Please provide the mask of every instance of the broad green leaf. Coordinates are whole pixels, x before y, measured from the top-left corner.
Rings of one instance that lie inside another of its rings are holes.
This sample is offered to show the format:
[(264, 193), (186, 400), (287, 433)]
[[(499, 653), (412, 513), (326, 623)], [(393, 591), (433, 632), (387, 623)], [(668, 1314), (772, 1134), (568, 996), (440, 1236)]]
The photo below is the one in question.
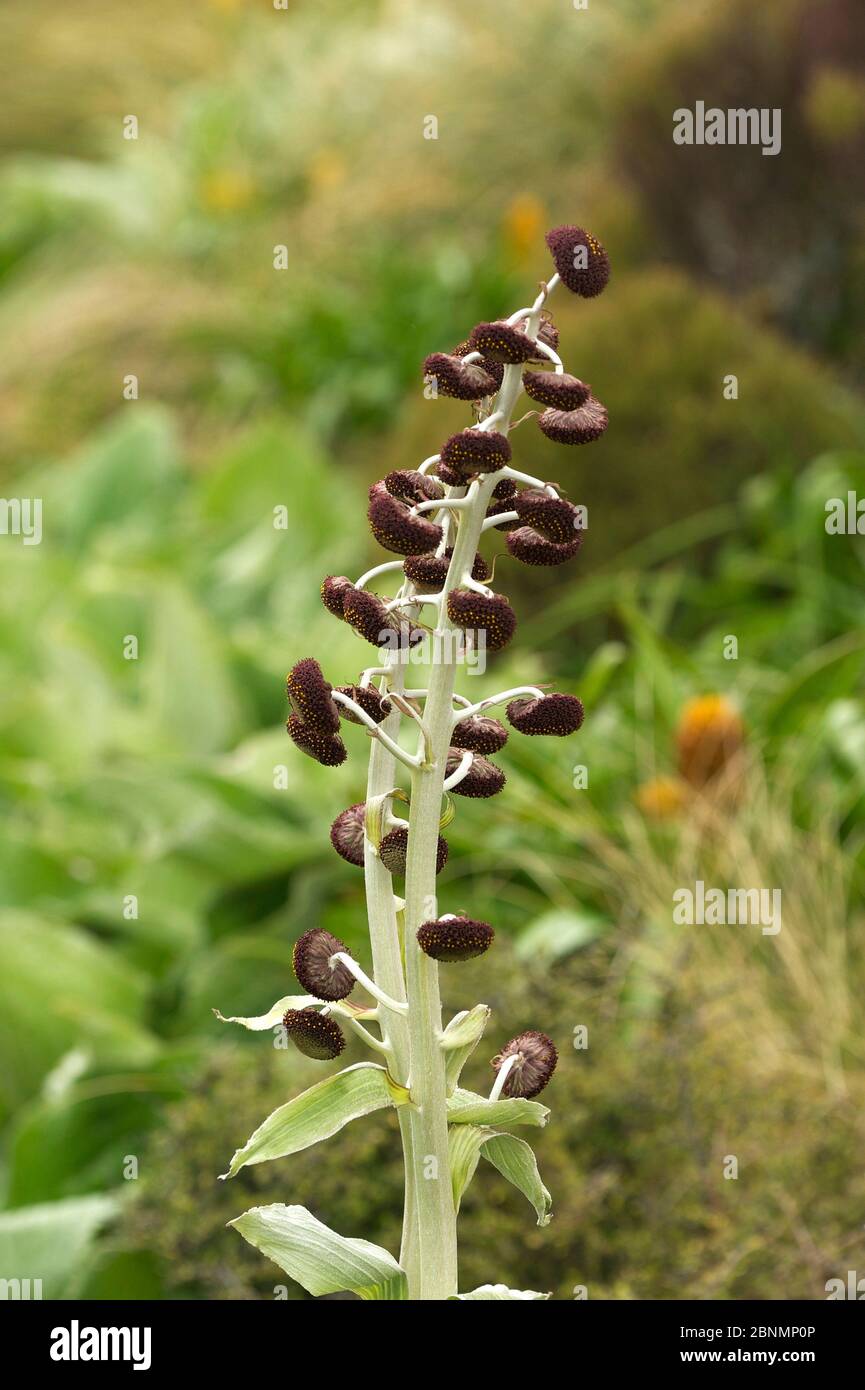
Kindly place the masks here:
[(458, 1084), (463, 1067), (475, 1050), (482, 1036), (491, 1013), (489, 1006), (479, 1003), (470, 1011), (464, 1011), (455, 1015), (443, 1032), (441, 1045), (445, 1052), (446, 1080), (447, 1091), (450, 1094)]
[(553, 910), (543, 913), (525, 926), (516, 943), (516, 953), (520, 959), (553, 962), (569, 955), (594, 940), (600, 933), (604, 925), (604, 920), (599, 914), (573, 910)]
[(273, 1205), (253, 1208), (229, 1223), (252, 1245), (273, 1261), (310, 1293), (317, 1296), (346, 1291), (356, 1293), (361, 1299), (403, 1301), (408, 1297), (406, 1276), (397, 1262), (386, 1250), (362, 1239), (343, 1237), (332, 1231), (302, 1206)]
[[(117, 1212), (119, 1202), (112, 1196), (92, 1195), (18, 1208), (0, 1214), (0, 1280), (31, 1280), (31, 1298), (33, 1280), (42, 1280), (41, 1296), (45, 1299), (64, 1298), (73, 1287), (73, 1280), (82, 1273), (87, 1255), (97, 1231)], [(7, 1288), (7, 1297), (15, 1297)]]
[(459, 1211), (461, 1197), (469, 1185), (476, 1170), (482, 1146), (490, 1136), (491, 1131), (468, 1124), (449, 1125), (449, 1161), (455, 1210)]
[(522, 1192), (533, 1206), (537, 1215), (537, 1224), (542, 1227), (548, 1225), (551, 1219), (552, 1197), (541, 1180), (535, 1155), (529, 1144), (519, 1137), (507, 1134), (495, 1134), (482, 1141), (480, 1152), (510, 1182)]
[(536, 1101), (519, 1098), (508, 1098), (492, 1101), (459, 1087), (447, 1102), (448, 1121), (453, 1124), (494, 1125), (526, 1124), (542, 1127), (546, 1124), (550, 1113), (549, 1109)]
[(383, 1066), (364, 1061), (327, 1078), (273, 1112), (234, 1155), (229, 1170), (222, 1178), (232, 1177), (243, 1167), (296, 1153), (328, 1138), (356, 1118), (397, 1103), (394, 1097), (400, 1093), (407, 1098), (404, 1088), (396, 1088)]
[(481, 1286), (472, 1292), (455, 1296), (455, 1301), (528, 1301), (547, 1300), (552, 1296), (548, 1293), (543, 1293), (529, 1290), (525, 1291), (512, 1290), (502, 1284)]
[(224, 1016), (217, 1009), (213, 1009), (214, 1016), (222, 1022), (238, 1024), (251, 1031), (266, 1031), (280, 1024), (285, 1013), (290, 1009), (299, 1010), (322, 1002), (313, 996), (286, 996), (276, 1002), (266, 1014), (252, 1017)]

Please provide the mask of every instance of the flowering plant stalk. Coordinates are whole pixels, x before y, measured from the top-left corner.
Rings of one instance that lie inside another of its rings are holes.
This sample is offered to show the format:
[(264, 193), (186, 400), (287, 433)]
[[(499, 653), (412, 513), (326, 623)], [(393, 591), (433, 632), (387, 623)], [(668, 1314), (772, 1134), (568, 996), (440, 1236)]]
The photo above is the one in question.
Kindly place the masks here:
[[(558, 1060), (555, 1044), (541, 1031), (528, 1031), (508, 1041), (491, 1061), (496, 1078), (486, 1098), (459, 1086), (462, 1068), (480, 1042), (491, 1012), (483, 1002), (443, 1024), (438, 967), (484, 954), (496, 935), (491, 924), (439, 910), (435, 881), (449, 854), (442, 832), (454, 815), (453, 796), (490, 797), (503, 789), (506, 775), (490, 757), (505, 747), (509, 729), (486, 712), (504, 704), (509, 725), (524, 735), (567, 736), (580, 728), (584, 711), (576, 696), (524, 685), (474, 703), (455, 688), (458, 666), (503, 648), (512, 638), (517, 622), (508, 600), (489, 586), (493, 571), (478, 549), (488, 530), (504, 531), (509, 556), (528, 565), (556, 566), (574, 559), (582, 540), (582, 513), (558, 488), (511, 467), (512, 417), (522, 390), (544, 410), (529, 412), (547, 437), (570, 446), (592, 441), (606, 429), (607, 413), (586, 384), (564, 371), (546, 301), (560, 283), (583, 298), (598, 295), (609, 280), (609, 259), (598, 241), (580, 228), (564, 225), (546, 235), (556, 268), (531, 305), (502, 320), (479, 324), (456, 350), (427, 357), (423, 371), (431, 392), (471, 402), (476, 420), (413, 470), (396, 470), (370, 489), (368, 518), (376, 540), (396, 558), (358, 578), (327, 576), (322, 585), (323, 604), (378, 651), (377, 660), (350, 685), (332, 687), (315, 658), (299, 660), (287, 677), (288, 732), (297, 747), (327, 767), (346, 760), (341, 721), (364, 726), (371, 739), (365, 800), (338, 814), (331, 831), (332, 846), (345, 862), (364, 868), (372, 966), (368, 976), (335, 935), (312, 927), (294, 945), (294, 971), (305, 993), (281, 998), (264, 1016), (226, 1020), (256, 1030), (275, 1029), (278, 1045), (295, 1044), (305, 1055), (326, 1060), (343, 1052), (345, 1026), (359, 1036), (375, 1058), (332, 1075), (275, 1111), (234, 1156), (226, 1178), (250, 1164), (282, 1157), (322, 1141), (358, 1117), (390, 1105), (397, 1110), (405, 1161), (405, 1206), (400, 1260), (379, 1247), (334, 1233), (305, 1208), (278, 1204), (248, 1211), (229, 1224), (313, 1294), (350, 1290), (367, 1299), (542, 1299), (549, 1295), (492, 1285), (458, 1294), (456, 1219), (460, 1200), (482, 1156), (528, 1197), (542, 1226), (550, 1219), (550, 1200), (530, 1146), (510, 1129), (545, 1124), (549, 1111), (535, 1099), (548, 1083)], [(421, 643), (430, 646), (427, 685), (416, 689), (405, 681)], [(369, 586), (398, 575), (399, 589), (387, 599)], [(368, 998), (364, 1003), (349, 998), (358, 986)], [(411, 752), (403, 736), (413, 731), (417, 739)]]

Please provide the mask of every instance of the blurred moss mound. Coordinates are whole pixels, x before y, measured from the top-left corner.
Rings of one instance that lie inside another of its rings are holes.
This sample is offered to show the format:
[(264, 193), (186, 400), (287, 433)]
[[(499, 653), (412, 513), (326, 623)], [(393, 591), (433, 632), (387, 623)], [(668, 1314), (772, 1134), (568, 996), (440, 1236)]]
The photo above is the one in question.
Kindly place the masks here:
[[(515, 1287), (551, 1289), (557, 1299), (572, 1299), (584, 1285), (590, 1298), (810, 1299), (824, 1297), (823, 1282), (843, 1268), (861, 1236), (853, 1220), (858, 1163), (865, 1133), (859, 1092), (829, 1099), (821, 1082), (780, 1066), (767, 1074), (759, 1053), (718, 1010), (714, 982), (692, 967), (664, 979), (662, 1006), (650, 1020), (626, 1003), (626, 1026), (616, 1021), (607, 947), (595, 947), (550, 970), (532, 969), (498, 948), (494, 970), (461, 969), (458, 1004), (485, 997), (495, 1009), (482, 1056), (490, 1055), (508, 1032), (541, 1022), (561, 1047), (561, 1061), (547, 1097), (554, 1117), (536, 1141), (542, 1177), (553, 1194), (554, 1220), (540, 1231), (527, 1204), (494, 1170), (482, 1164), (463, 1202), (460, 1223), (460, 1285), (502, 1280)], [(329, 1142), (281, 1162), (258, 1165), (230, 1184), (216, 1181), (214, 1169), (298, 1083), (286, 1084), (286, 1057), (264, 1038), (217, 1051), (188, 1097), (171, 1107), (144, 1160), (142, 1190), (113, 1241), (148, 1251), (162, 1266), (166, 1295), (211, 1298), (271, 1298), (286, 1286), (281, 1271), (249, 1250), (224, 1224), (247, 1206), (275, 1201), (300, 1202), (341, 1233), (362, 1236), (398, 1252), (402, 1170), (396, 1124), (379, 1116), (357, 1121)], [(482, 1062), (472, 1060), (465, 1081), (478, 1089), (490, 1083)], [(571, 1038), (580, 1023), (589, 1026), (589, 1049), (575, 1052)], [(731, 1155), (738, 1159), (738, 1178), (723, 1177)], [(307, 1297), (288, 1283), (289, 1298)]]

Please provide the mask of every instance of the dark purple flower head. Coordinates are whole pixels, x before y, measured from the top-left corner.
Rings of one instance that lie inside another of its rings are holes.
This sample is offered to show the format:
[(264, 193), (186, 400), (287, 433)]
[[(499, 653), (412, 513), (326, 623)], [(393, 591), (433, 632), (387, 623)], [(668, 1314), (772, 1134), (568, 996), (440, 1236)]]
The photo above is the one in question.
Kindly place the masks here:
[[(379, 854), (382, 862), (390, 873), (401, 876), (405, 874), (408, 842), (408, 827), (397, 827), (382, 837), (379, 847)], [(437, 841), (436, 864), (436, 873), (440, 873), (448, 859), (448, 844), (440, 834)]]
[(548, 232), (545, 238), (562, 281), (572, 292), (587, 298), (595, 297), (602, 292), (610, 278), (610, 264), (608, 255), (601, 243), (591, 234), (578, 227), (566, 225), (555, 228)]
[(506, 465), (513, 455), (507, 437), (493, 430), (467, 429), (450, 437), (441, 448), (440, 457), (443, 464), (457, 473), (462, 481), (477, 473), (495, 472)]
[(484, 954), (494, 940), (494, 929), (489, 924), (462, 916), (452, 916), (424, 922), (417, 931), (417, 940), (420, 947), (429, 957), (440, 962), (451, 962), (464, 961)]
[(581, 727), (584, 717), (583, 703), (576, 697), (560, 692), (541, 697), (518, 698), (510, 702), (506, 709), (507, 718), (514, 728), (525, 735), (553, 735), (563, 737), (574, 733)]
[(566, 562), (576, 555), (582, 545), (582, 533), (578, 532), (569, 543), (558, 543), (548, 540), (531, 527), (523, 526), (511, 531), (506, 538), (507, 549), (512, 556), (522, 563), (532, 566), (556, 566)]
[(365, 823), (366, 805), (363, 801), (349, 807), (338, 815), (331, 826), (330, 835), (331, 843), (338, 854), (349, 863), (358, 867), (364, 867), (365, 832)]
[(345, 622), (374, 646), (379, 647), (393, 640), (395, 633), (410, 646), (414, 646), (424, 639), (424, 631), (410, 625), (406, 619), (399, 619), (389, 612), (380, 597), (365, 590), (353, 588), (345, 600), (344, 609)]
[(395, 470), (386, 475), (384, 482), (387, 491), (393, 496), (412, 504), (441, 499), (444, 495), (444, 490), (441, 485), (435, 478), (415, 470)]
[(305, 1056), (318, 1060), (334, 1060), (345, 1048), (345, 1039), (341, 1029), (335, 1021), (312, 1008), (305, 1008), (300, 1010), (288, 1010), (283, 1018), (283, 1026), (288, 1036)]
[(341, 962), (331, 963), (331, 958), (338, 952), (349, 954), (344, 943), (329, 932), (321, 929), (311, 929), (302, 935), (295, 944), (293, 951), (293, 966), (296, 977), (307, 993), (326, 1001), (336, 1001), (346, 998), (351, 992), (355, 983), (354, 974)]
[(473, 329), (469, 339), (472, 351), (479, 351), (486, 357), (504, 364), (521, 364), (531, 359), (535, 355), (536, 349), (533, 340), (520, 328), (502, 321), (480, 323)]
[(517, 493), (517, 486), (514, 480), (508, 478), (504, 478), (495, 484), (491, 494), (494, 499), (499, 500), (503, 500), (511, 498)]
[(583, 444), (594, 441), (602, 436), (608, 426), (608, 411), (595, 397), (590, 397), (583, 406), (575, 410), (565, 411), (554, 409), (547, 409), (538, 418), (538, 426), (545, 435), (555, 442), (572, 445)]
[[(510, 495), (502, 499), (491, 502), (486, 511), (486, 517), (490, 518), (508, 513), (514, 513), (514, 496)], [(509, 532), (519, 525), (519, 520), (512, 520), (496, 524), (495, 529), (501, 532)]]
[[(377, 723), (381, 723), (391, 711), (388, 703), (383, 701), (378, 691), (369, 686), (346, 685), (336, 687), (336, 690), (350, 698), (358, 705)], [(340, 703), (338, 707), (341, 716), (350, 722), (357, 724), (363, 723), (355, 713)]]
[(508, 644), (516, 629), (516, 616), (507, 599), (501, 595), (484, 596), (467, 589), (454, 589), (447, 597), (447, 611), (451, 622), (469, 633), (484, 634), (482, 639), (488, 651), (500, 650)]
[[(506, 779), (504, 772), (489, 760), (475, 753), (468, 771), (461, 781), (450, 788), (453, 794), (473, 798), (488, 798), (495, 795), (503, 789)], [(457, 769), (466, 750), (452, 746), (448, 754), (446, 764), (446, 776), (450, 776)]]
[(564, 373), (526, 371), (523, 375), (523, 385), (526, 392), (534, 401), (549, 407), (565, 411), (571, 411), (584, 405), (591, 395), (591, 388), (574, 376)]
[(495, 393), (499, 384), (486, 368), (482, 362), (463, 363), (460, 356), (435, 352), (426, 358), (424, 364), (424, 378), (434, 378), (438, 395), (468, 401), (476, 401)]
[(319, 664), (314, 658), (305, 658), (295, 664), (286, 679), (286, 692), (293, 711), (304, 725), (324, 734), (333, 734), (339, 731), (339, 712), (331, 696), (333, 687), (324, 677)]
[(293, 712), (287, 722), (286, 728), (295, 745), (302, 751), (324, 766), (338, 766), (346, 760), (347, 751), (339, 735), (325, 733), (303, 723)]
[(352, 582), (345, 576), (328, 576), (322, 581), (320, 592), (323, 604), (331, 613), (340, 618), (344, 618), (344, 602), (346, 594), (354, 588)]
[(497, 752), (504, 746), (508, 738), (508, 731), (499, 721), (491, 717), (477, 715), (459, 720), (454, 726), (451, 738), (451, 744), (453, 748), (472, 751), (481, 754), (489, 754)]
[(554, 497), (547, 493), (534, 490), (523, 490), (513, 501), (512, 510), (517, 512), (521, 522), (537, 531), (547, 539), (562, 544), (569, 544), (580, 531), (581, 514), (575, 506), (564, 498)]
[(442, 528), (429, 520), (425, 515), (413, 513), (407, 503), (392, 494), (383, 481), (374, 484), (370, 489), (368, 515), (372, 531), (379, 544), (388, 551), (403, 555), (425, 553), (436, 548), (442, 536)]
[[(428, 555), (407, 557), (403, 566), (404, 574), (420, 591), (437, 592), (444, 586), (453, 552), (452, 547), (448, 547), (443, 556)], [(471, 572), (472, 578), (483, 583), (491, 578), (491, 569), (480, 553), (476, 553)]]
[(542, 1032), (530, 1030), (523, 1033), (508, 1042), (491, 1062), (496, 1075), (504, 1063), (511, 1057), (516, 1057), (517, 1061), (510, 1069), (503, 1086), (502, 1095), (508, 1098), (532, 1098), (543, 1090), (553, 1075), (558, 1059), (557, 1049), (551, 1039)]
[[(543, 343), (554, 351), (558, 352), (559, 342), (559, 331), (549, 315), (545, 313), (542, 318), (537, 335), (537, 340)], [(545, 354), (539, 352), (534, 359), (549, 361)]]
[(449, 487), (459, 487), (464, 488), (467, 480), (455, 469), (450, 466), (446, 463), (440, 461), (436, 466), (436, 472), (439, 479)]

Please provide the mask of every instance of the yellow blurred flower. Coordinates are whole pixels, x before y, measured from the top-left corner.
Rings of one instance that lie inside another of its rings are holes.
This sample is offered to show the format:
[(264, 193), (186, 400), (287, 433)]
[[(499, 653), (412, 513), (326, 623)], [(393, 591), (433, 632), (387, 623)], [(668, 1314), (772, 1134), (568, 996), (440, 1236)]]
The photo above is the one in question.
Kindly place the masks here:
[(237, 212), (247, 207), (252, 201), (256, 191), (255, 181), (247, 171), (231, 167), (212, 170), (201, 179), (200, 194), (202, 205), (209, 211), (220, 214)]
[(688, 787), (681, 779), (673, 776), (660, 776), (641, 784), (636, 793), (636, 801), (640, 810), (651, 819), (666, 820), (675, 818), (682, 810), (688, 799)]
[(325, 147), (315, 153), (307, 167), (307, 179), (312, 190), (316, 192), (324, 192), (338, 185), (344, 180), (347, 171), (343, 156), (336, 149)]
[(503, 233), (505, 245), (508, 252), (517, 262), (523, 262), (531, 255), (536, 255), (546, 226), (546, 214), (544, 206), (534, 194), (522, 193), (515, 196), (508, 205), (503, 220)]
[(829, 143), (841, 142), (855, 135), (865, 127), (865, 78), (838, 68), (824, 66), (816, 73), (808, 92), (806, 102), (806, 113), (809, 125), (816, 135)]
[(711, 694), (694, 698), (686, 703), (681, 713), (676, 734), (679, 774), (693, 786), (701, 787), (730, 766), (741, 752), (744, 744), (744, 725), (736, 708), (725, 695)]

